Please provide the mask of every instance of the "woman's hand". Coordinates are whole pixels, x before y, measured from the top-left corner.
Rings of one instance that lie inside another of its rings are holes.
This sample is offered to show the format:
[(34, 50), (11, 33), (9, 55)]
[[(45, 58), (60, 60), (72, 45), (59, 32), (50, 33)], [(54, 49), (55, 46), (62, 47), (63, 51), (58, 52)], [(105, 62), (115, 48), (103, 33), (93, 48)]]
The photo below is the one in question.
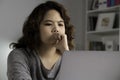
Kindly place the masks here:
[(53, 44), (57, 49), (61, 51), (62, 54), (65, 50), (67, 50), (69, 51), (69, 48), (67, 39), (67, 35), (65, 34), (54, 33), (52, 36), (52, 37), (54, 40), (53, 39)]

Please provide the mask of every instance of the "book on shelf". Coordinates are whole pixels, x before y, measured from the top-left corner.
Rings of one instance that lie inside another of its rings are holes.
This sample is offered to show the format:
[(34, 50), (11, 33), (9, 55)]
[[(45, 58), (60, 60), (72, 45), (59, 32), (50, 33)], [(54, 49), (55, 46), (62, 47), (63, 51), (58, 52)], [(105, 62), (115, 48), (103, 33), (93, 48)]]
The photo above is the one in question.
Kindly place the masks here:
[(113, 6), (120, 5), (120, 0), (107, 0), (107, 7), (112, 7)]
[(117, 51), (119, 51), (119, 43), (117, 46)]
[(115, 0), (115, 5), (120, 5), (120, 0)]
[(107, 0), (107, 7), (110, 7), (111, 3), (110, 4), (110, 0)]
[(110, 7), (113, 6), (115, 6), (115, 0), (110, 0)]
[(116, 14), (115, 17), (114, 24), (113, 25), (113, 29), (119, 28), (119, 14)]
[(95, 16), (89, 16), (89, 30), (87, 31), (95, 31), (96, 24), (97, 22), (97, 18), (99, 17)]
[(89, 18), (89, 24), (88, 27), (89, 25), (88, 31), (93, 31), (97, 30), (97, 31), (101, 30), (105, 30), (112, 29), (119, 28), (119, 15), (114, 13), (102, 13), (97, 16), (89, 16), (88, 20)]
[(93, 0), (91, 6), (92, 4), (91, 9), (91, 10), (98, 9), (104, 9), (110, 7), (117, 6), (115, 5), (120, 5), (120, 0)]
[(105, 46), (102, 41), (90, 41), (89, 44), (89, 50), (94, 51), (104, 51), (105, 50)]
[(92, 10), (98, 9), (98, 0), (92, 0), (91, 9)]
[(92, 51), (119, 51), (119, 44), (114, 41), (110, 40), (108, 40), (104, 42), (102, 41), (90, 41), (89, 44), (89, 50)]

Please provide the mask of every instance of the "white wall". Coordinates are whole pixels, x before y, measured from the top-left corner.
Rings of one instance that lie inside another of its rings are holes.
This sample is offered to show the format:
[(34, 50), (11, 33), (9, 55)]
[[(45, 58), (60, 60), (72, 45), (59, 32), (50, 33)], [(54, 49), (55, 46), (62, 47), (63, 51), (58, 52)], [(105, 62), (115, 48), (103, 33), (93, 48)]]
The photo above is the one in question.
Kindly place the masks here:
[(9, 46), (10, 43), (16, 41), (17, 41), (17, 40), (22, 34), (22, 27), (23, 23), (25, 20), (27, 16), (28, 16), (35, 6), (36, 6), (40, 3), (46, 1), (44, 0), (0, 0), (0, 80), (7, 80), (6, 72), (7, 70), (7, 57), (10, 51)]
[(85, 43), (84, 45), (85, 41), (84, 43), (85, 39), (85, 0), (56, 0), (59, 1), (61, 3), (67, 8), (68, 12), (68, 13), (70, 16), (72, 24), (75, 26), (75, 39), (76, 49), (79, 50), (84, 50), (84, 47)]

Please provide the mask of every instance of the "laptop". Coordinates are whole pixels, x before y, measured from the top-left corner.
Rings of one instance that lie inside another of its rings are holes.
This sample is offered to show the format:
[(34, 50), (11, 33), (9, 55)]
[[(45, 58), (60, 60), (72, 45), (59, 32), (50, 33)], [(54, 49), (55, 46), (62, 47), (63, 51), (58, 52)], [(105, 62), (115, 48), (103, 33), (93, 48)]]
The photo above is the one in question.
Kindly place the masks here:
[(103, 51), (68, 51), (64, 54), (63, 55), (63, 59), (61, 64), (60, 75), (59, 80), (120, 80), (120, 52)]

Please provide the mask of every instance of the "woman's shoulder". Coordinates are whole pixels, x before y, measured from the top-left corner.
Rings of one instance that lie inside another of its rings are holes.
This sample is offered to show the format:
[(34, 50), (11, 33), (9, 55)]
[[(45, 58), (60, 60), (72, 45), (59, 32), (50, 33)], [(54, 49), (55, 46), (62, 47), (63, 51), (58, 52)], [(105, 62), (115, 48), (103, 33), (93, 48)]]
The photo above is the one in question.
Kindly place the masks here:
[(15, 56), (19, 55), (24, 56), (25, 54), (25, 50), (21, 48), (18, 48), (14, 49), (10, 52), (8, 56)]
[(14, 60), (12, 61), (27, 61), (28, 63), (27, 56), (24, 54), (26, 54), (25, 50), (21, 48), (17, 48), (19, 49), (14, 49), (9, 53), (8, 57), (8, 61)]
[(17, 48), (13, 49), (10, 53), (10, 54), (17, 53), (23, 53), (24, 49), (22, 48)]
[(30, 71), (29, 60), (28, 60), (26, 55), (25, 54), (25, 50), (20, 48), (21, 49), (13, 49), (9, 54), (7, 60), (7, 71), (8, 79), (11, 80), (15, 79), (20, 80), (24, 80), (22, 79), (27, 80), (29, 80), (27, 79), (32, 80), (30, 76)]

